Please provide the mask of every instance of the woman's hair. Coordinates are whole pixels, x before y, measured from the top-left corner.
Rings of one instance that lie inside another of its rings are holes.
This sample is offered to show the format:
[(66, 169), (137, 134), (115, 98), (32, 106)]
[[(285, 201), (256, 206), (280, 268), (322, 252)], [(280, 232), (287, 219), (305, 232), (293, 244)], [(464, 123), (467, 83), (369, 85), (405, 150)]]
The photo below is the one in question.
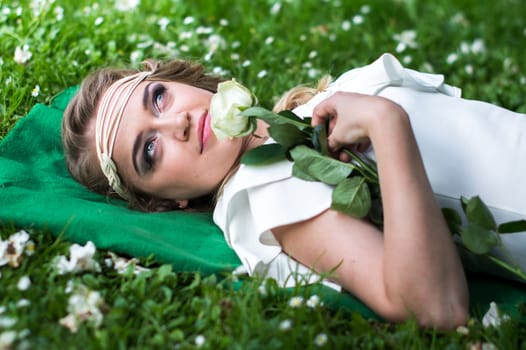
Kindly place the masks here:
[[(111, 84), (126, 76), (136, 73), (138, 70), (105, 68), (97, 70), (84, 79), (77, 94), (72, 98), (65, 111), (62, 126), (62, 136), (67, 166), (72, 176), (79, 182), (91, 190), (101, 194), (117, 197), (110, 187), (107, 179), (102, 172), (95, 150), (95, 142), (94, 131), (97, 108), (102, 95)], [(147, 60), (144, 68), (154, 72), (145, 80), (160, 81), (175, 81), (210, 91), (215, 93), (221, 78), (206, 73), (202, 65), (191, 61), (176, 60), (165, 63), (154, 60)], [(143, 211), (160, 211), (179, 209), (176, 200), (156, 197), (138, 190), (124, 182), (129, 194), (129, 206)], [(319, 82), (317, 88), (298, 86), (285, 93), (272, 110), (277, 111), (294, 108), (307, 102), (318, 92), (324, 90), (330, 82), (330, 76), (325, 76)], [(189, 206), (192, 210), (210, 209), (215, 198), (213, 194), (191, 200)]]

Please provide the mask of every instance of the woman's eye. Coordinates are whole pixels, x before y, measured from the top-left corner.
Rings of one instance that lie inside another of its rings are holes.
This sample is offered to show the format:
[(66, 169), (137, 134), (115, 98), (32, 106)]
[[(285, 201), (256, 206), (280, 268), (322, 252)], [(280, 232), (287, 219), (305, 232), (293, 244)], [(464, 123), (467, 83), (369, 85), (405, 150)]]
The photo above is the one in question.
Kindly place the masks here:
[(152, 169), (154, 165), (155, 156), (156, 144), (156, 139), (151, 139), (145, 143), (143, 151), (143, 158), (148, 170)]
[(165, 91), (165, 87), (163, 85), (159, 84), (154, 88), (154, 90), (152, 96), (152, 103), (154, 107), (158, 113), (161, 113), (163, 108), (163, 104)]

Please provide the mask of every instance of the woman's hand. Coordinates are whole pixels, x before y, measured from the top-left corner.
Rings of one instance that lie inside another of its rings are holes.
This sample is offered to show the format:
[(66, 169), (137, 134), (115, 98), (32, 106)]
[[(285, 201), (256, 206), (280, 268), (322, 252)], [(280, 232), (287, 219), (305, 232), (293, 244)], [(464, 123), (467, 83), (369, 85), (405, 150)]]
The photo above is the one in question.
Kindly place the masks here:
[(351, 147), (359, 147), (359, 150), (364, 150), (364, 146), (368, 146), (371, 134), (375, 128), (381, 126), (382, 119), (386, 118), (391, 114), (398, 114), (401, 109), (398, 105), (393, 102), (382, 97), (346, 92), (338, 92), (333, 95), (316, 106), (313, 111), (312, 120), (312, 126), (325, 123), (328, 119), (328, 138), (329, 148), (333, 151), (337, 151), (342, 148)]

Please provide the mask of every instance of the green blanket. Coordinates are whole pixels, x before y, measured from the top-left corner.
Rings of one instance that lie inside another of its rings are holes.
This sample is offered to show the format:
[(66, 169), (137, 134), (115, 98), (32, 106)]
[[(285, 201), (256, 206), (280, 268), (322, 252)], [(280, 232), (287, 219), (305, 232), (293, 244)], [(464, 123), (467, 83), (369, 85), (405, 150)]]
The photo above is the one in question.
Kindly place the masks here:
[[(144, 213), (128, 210), (124, 201), (110, 200), (87, 190), (71, 178), (65, 166), (60, 137), (60, 127), (63, 110), (77, 88), (70, 88), (58, 96), (50, 106), (38, 104), (13, 129), (0, 143), (0, 222), (26, 228), (48, 229), (55, 235), (63, 234), (65, 239), (80, 243), (90, 240), (100, 249), (107, 249), (130, 256), (143, 257), (153, 256), (157, 261), (172, 264), (177, 271), (199, 271), (206, 274), (228, 271), (239, 265), (239, 259), (227, 245), (220, 230), (213, 224), (210, 213), (169, 212), (165, 213)], [(490, 301), (495, 301), (508, 312), (517, 315), (517, 304), (526, 302), (526, 289), (521, 285), (506, 281), (477, 276), (470, 276), (470, 289), (473, 311), (485, 312)], [(340, 293), (324, 288), (319, 292), (325, 296), (327, 304), (348, 310), (358, 311), (367, 317), (375, 317), (374, 313), (349, 294)]]

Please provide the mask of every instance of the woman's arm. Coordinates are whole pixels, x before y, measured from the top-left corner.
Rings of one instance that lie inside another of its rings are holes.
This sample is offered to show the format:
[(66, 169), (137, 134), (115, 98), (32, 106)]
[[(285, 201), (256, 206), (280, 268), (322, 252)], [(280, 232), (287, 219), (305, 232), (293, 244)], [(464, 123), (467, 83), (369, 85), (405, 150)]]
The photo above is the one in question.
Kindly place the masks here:
[(346, 93), (338, 93), (317, 106), (313, 114), (313, 123), (319, 123), (330, 115), (330, 146), (334, 148), (369, 139), (375, 150), (380, 182), (384, 214), (384, 230), (383, 235), (373, 226), (363, 221), (330, 210), (308, 221), (276, 228), (273, 232), (285, 251), (295, 258), (320, 272), (328, 272), (341, 262), (336, 272), (335, 279), (386, 319), (396, 321), (404, 320), (413, 315), (422, 325), (440, 328), (448, 328), (465, 323), (467, 318), (468, 300), (467, 286), (462, 267), (450, 233), (433, 194), (405, 111), (395, 103), (380, 97)]

